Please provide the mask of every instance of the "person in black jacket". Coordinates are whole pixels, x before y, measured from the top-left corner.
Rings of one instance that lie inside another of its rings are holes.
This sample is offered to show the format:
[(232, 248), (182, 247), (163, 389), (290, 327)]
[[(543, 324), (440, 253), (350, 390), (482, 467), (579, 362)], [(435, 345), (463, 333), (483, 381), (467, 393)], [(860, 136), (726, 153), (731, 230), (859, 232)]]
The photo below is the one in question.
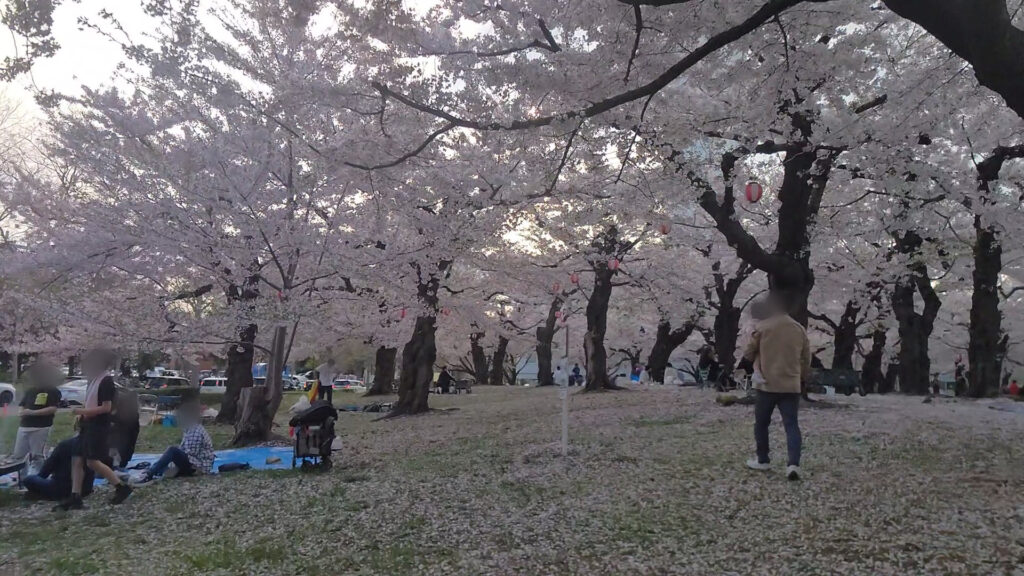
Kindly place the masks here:
[(443, 367), (437, 381), (437, 386), (440, 390), (442, 394), (447, 394), (449, 393), (452, 381), (452, 376), (448, 371), (447, 367)]
[[(72, 465), (73, 457), (81, 452), (81, 441), (79, 435), (58, 443), (45, 461), (37, 474), (30, 475), (23, 480), (23, 484), (27, 491), (26, 496), (33, 499), (60, 501), (70, 496), (72, 492)], [(87, 496), (91, 493), (94, 480), (94, 475), (91, 469), (86, 469), (83, 481), (82, 495)]]

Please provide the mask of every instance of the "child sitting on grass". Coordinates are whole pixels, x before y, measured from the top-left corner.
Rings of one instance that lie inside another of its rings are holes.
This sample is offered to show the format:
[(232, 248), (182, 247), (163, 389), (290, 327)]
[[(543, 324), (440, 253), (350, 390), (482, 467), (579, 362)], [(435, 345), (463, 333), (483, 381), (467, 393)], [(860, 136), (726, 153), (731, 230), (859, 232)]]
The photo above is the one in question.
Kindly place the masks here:
[(157, 476), (164, 476), (170, 465), (174, 464), (177, 469), (177, 476), (183, 477), (199, 474), (207, 474), (211, 472), (215, 457), (211, 438), (201, 423), (200, 412), (200, 406), (198, 400), (188, 400), (177, 411), (178, 420), (183, 429), (183, 436), (179, 446), (170, 446), (155, 464), (148, 469), (137, 483), (142, 484), (150, 482)]

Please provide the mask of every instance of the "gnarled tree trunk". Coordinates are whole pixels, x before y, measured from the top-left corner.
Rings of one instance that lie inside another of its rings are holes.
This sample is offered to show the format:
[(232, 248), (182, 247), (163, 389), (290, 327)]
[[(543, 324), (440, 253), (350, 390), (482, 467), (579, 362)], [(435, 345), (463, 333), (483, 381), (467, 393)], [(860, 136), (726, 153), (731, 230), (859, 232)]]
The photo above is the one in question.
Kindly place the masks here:
[(235, 434), (232, 444), (238, 446), (271, 440), (274, 418), (280, 406), (283, 391), (282, 374), (286, 361), (286, 348), (287, 329), (281, 325), (275, 329), (265, 386), (252, 386), (243, 390), (240, 396), (240, 415), (235, 427)]
[(485, 352), (479, 341), (484, 337), (484, 333), (480, 332), (476, 332), (471, 335), (471, 356), (473, 367), (473, 373), (475, 384), (482, 385), (487, 383), (489, 374), (489, 362)]
[(584, 347), (586, 359), (586, 391), (596, 391), (606, 389), (618, 389), (608, 377), (608, 360), (607, 351), (604, 343), (607, 329), (607, 314), (613, 287), (612, 282), (614, 271), (610, 270), (605, 262), (594, 262), (595, 277), (594, 286), (586, 309), (587, 327), (587, 332), (584, 337)]
[(398, 400), (392, 408), (391, 415), (406, 415), (423, 413), (429, 410), (428, 401), (429, 391), (433, 382), (433, 371), (436, 355), (435, 333), (436, 329), (436, 318), (432, 316), (421, 316), (416, 319), (416, 323), (413, 334), (403, 348)]
[(982, 225), (980, 216), (976, 215), (974, 220), (976, 235), (974, 250), (973, 292), (970, 315), (968, 352), (969, 376), (968, 395), (977, 398), (983, 397), (993, 390), (998, 390), (1002, 368), (1000, 349), (1002, 334), (1001, 322), (1002, 318), (999, 308), (999, 275), (1002, 269), (1001, 246), (994, 229)]
[(497, 346), (493, 354), (490, 369), (490, 373), (489, 384), (493, 386), (501, 386), (505, 384), (505, 369), (508, 355), (507, 350), (509, 342), (505, 336), (501, 335)]
[(375, 368), (373, 384), (365, 394), (365, 396), (387, 395), (393, 393), (394, 387), (394, 380), (397, 357), (397, 348), (384, 346), (383, 345), (378, 347), (375, 353)]
[[(558, 314), (568, 294), (564, 292), (553, 300), (549, 308), (547, 317), (543, 325), (536, 327), (536, 350), (538, 365), (538, 386), (554, 385), (552, 366), (553, 362), (552, 354), (554, 337), (558, 330), (557, 326)], [(568, 366), (562, 366), (563, 370), (568, 371)], [(569, 350), (565, 350), (566, 356)]]
[[(896, 237), (897, 250), (910, 258), (907, 273), (897, 280), (892, 296), (893, 312), (899, 323), (900, 348), (899, 357), (899, 381), (901, 392), (915, 394), (927, 394), (930, 390), (930, 372), (929, 341), (941, 303), (933, 287), (924, 262), (918, 258), (923, 241), (915, 231), (909, 231)], [(918, 293), (924, 301), (923, 312), (917, 313), (915, 306), (915, 298)]]
[(254, 355), (254, 344), (257, 332), (257, 325), (249, 324), (242, 327), (238, 334), (238, 342), (229, 346), (227, 356), (226, 381), (226, 390), (221, 402), (221, 407), (215, 422), (226, 424), (233, 424), (238, 420), (239, 412), (238, 407), (242, 390), (253, 387), (253, 378), (252, 374)]
[[(254, 345), (258, 329), (256, 324), (243, 321), (237, 328), (238, 342), (229, 345), (227, 356), (226, 388), (216, 422), (226, 424), (236, 424), (239, 416), (239, 400), (242, 390), (253, 386), (252, 368), (254, 357)], [(258, 289), (259, 277), (255, 274), (247, 277), (242, 285), (230, 284), (226, 290), (226, 297), (229, 304), (240, 308), (243, 313), (251, 312), (254, 304), (259, 295)]]
[(695, 328), (695, 323), (689, 322), (673, 331), (670, 320), (662, 319), (658, 324), (655, 341), (647, 360), (647, 365), (652, 381), (664, 384), (666, 370), (671, 354), (689, 338)]
[(869, 393), (881, 393), (885, 391), (885, 375), (882, 368), (882, 363), (887, 340), (887, 334), (885, 328), (876, 328), (872, 333), (872, 345), (867, 355), (865, 355), (861, 379), (864, 390)]

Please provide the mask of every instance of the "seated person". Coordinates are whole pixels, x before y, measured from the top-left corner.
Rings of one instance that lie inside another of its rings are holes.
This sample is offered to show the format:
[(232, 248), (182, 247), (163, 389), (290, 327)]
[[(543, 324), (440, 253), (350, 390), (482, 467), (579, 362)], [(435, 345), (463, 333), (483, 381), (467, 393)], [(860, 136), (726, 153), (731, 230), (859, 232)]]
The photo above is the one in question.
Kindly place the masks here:
[(183, 437), (179, 446), (170, 446), (164, 453), (144, 474), (138, 483), (147, 483), (157, 476), (163, 476), (172, 462), (177, 469), (177, 476), (192, 476), (198, 474), (207, 474), (211, 472), (215, 456), (211, 439), (200, 420), (200, 406), (197, 401), (184, 404), (177, 411), (178, 419), (183, 429)]
[[(23, 485), (27, 491), (26, 498), (59, 501), (70, 497), (72, 490), (72, 457), (81, 452), (81, 441), (78, 435), (57, 444), (43, 464), (38, 473), (27, 477), (23, 481)], [(92, 491), (94, 480), (94, 472), (86, 466), (83, 481), (82, 496), (88, 496)]]

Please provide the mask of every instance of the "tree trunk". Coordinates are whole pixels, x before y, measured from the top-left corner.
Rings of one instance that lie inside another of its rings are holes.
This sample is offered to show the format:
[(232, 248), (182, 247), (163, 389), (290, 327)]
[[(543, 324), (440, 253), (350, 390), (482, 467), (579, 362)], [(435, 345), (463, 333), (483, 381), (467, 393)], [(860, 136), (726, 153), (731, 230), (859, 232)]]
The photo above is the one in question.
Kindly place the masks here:
[[(76, 376), (77, 368), (77, 363), (78, 357), (73, 355), (67, 358), (67, 377), (72, 378)], [(142, 375), (140, 372), (140, 378)]]
[(507, 349), (509, 342), (507, 338), (503, 335), (499, 337), (499, 341), (492, 358), (490, 369), (490, 374), (489, 383), (493, 386), (502, 386), (505, 382), (505, 367), (507, 359)]
[(287, 328), (280, 326), (275, 329), (265, 386), (251, 386), (243, 390), (240, 396), (240, 416), (235, 427), (235, 435), (231, 445), (239, 446), (268, 441), (271, 437), (275, 416), (280, 406), (283, 392), (282, 373), (286, 362), (285, 349), (287, 342)]
[[(915, 232), (909, 231), (896, 238), (897, 250), (909, 258), (908, 272), (897, 280), (892, 297), (894, 314), (899, 324), (900, 347), (899, 360), (899, 383), (902, 392), (913, 394), (928, 394), (930, 390), (930, 372), (929, 341), (941, 303), (931, 284), (926, 265), (920, 258), (920, 250), (924, 240)], [(915, 294), (920, 294), (924, 302), (923, 313), (917, 313), (915, 306)]]
[(436, 329), (436, 318), (432, 316), (421, 316), (416, 319), (414, 331), (410, 339), (403, 348), (400, 380), (398, 393), (399, 397), (390, 414), (392, 416), (424, 413), (429, 410), (428, 401), (429, 391), (433, 382), (433, 371), (436, 355), (435, 333)]
[(872, 334), (872, 345), (870, 350), (865, 357), (862, 369), (862, 385), (867, 393), (882, 393), (885, 389), (885, 376), (882, 369), (882, 365), (883, 357), (887, 341), (887, 335), (885, 330), (881, 328), (876, 328)]
[(538, 366), (538, 386), (549, 386), (554, 384), (552, 367), (553, 361), (552, 354), (554, 331), (545, 326), (538, 326), (536, 330), (536, 350)]
[(731, 298), (727, 303), (723, 304), (716, 315), (714, 323), (715, 349), (723, 374), (731, 374), (735, 367), (736, 361), (736, 351), (741, 317), (742, 313), (740, 309), (735, 307)]
[(489, 372), (489, 363), (485, 352), (479, 341), (485, 336), (483, 332), (476, 332), (471, 337), (471, 357), (473, 365), (473, 373), (475, 384), (482, 385), (487, 383)]
[[(553, 363), (553, 343), (554, 337), (558, 330), (557, 325), (558, 319), (557, 315), (561, 309), (565, 298), (568, 294), (564, 292), (552, 301), (544, 324), (536, 328), (536, 350), (538, 362), (538, 386), (546, 386), (554, 384), (552, 367)], [(568, 360), (568, 349), (563, 356)], [(562, 366), (563, 370), (568, 371), (568, 366)]]
[(695, 324), (690, 322), (679, 328), (672, 330), (670, 320), (663, 320), (658, 324), (655, 342), (648, 357), (647, 366), (652, 381), (664, 384), (667, 366), (672, 353), (687, 340), (695, 328)]
[(834, 328), (834, 353), (831, 369), (847, 369), (852, 370), (854, 366), (853, 357), (856, 350), (858, 340), (857, 331), (858, 326), (857, 322), (860, 310), (855, 301), (849, 300), (839, 323)]
[[(255, 349), (254, 345), (258, 329), (256, 324), (243, 322), (237, 327), (238, 341), (229, 346), (227, 355), (226, 388), (216, 422), (226, 424), (235, 424), (239, 418), (239, 401), (242, 389), (253, 387), (252, 368)], [(258, 286), (260, 277), (256, 274), (250, 274), (241, 285), (232, 284), (224, 291), (229, 305), (239, 308), (238, 313), (242, 316), (252, 312), (255, 301), (259, 295)], [(258, 268), (254, 263), (253, 269)]]
[(227, 357), (226, 380), (226, 390), (221, 402), (221, 407), (215, 422), (225, 424), (233, 424), (238, 421), (239, 413), (239, 403), (242, 390), (253, 387), (253, 378), (252, 374), (254, 355), (254, 344), (257, 332), (257, 325), (250, 324), (243, 327), (238, 334), (239, 342), (229, 346)]
[(375, 371), (373, 384), (364, 396), (388, 395), (393, 393), (394, 385), (394, 379), (397, 357), (397, 348), (384, 346), (383, 345), (378, 347), (375, 354)]
[(1001, 245), (994, 229), (982, 225), (982, 218), (977, 214), (974, 219), (976, 238), (974, 249), (973, 291), (970, 317), (968, 354), (969, 366), (969, 380), (968, 395), (977, 398), (983, 397), (998, 389), (1001, 374), (1000, 341), (1002, 337), (1001, 318), (999, 307), (999, 275), (1002, 269), (1001, 254)]
[(584, 344), (586, 360), (586, 391), (595, 391), (607, 389), (618, 389), (608, 378), (608, 361), (607, 352), (604, 344), (607, 328), (607, 314), (613, 287), (612, 280), (614, 273), (605, 262), (596, 262), (594, 266), (595, 276), (594, 286), (586, 310), (587, 325), (588, 329), (584, 339)]

